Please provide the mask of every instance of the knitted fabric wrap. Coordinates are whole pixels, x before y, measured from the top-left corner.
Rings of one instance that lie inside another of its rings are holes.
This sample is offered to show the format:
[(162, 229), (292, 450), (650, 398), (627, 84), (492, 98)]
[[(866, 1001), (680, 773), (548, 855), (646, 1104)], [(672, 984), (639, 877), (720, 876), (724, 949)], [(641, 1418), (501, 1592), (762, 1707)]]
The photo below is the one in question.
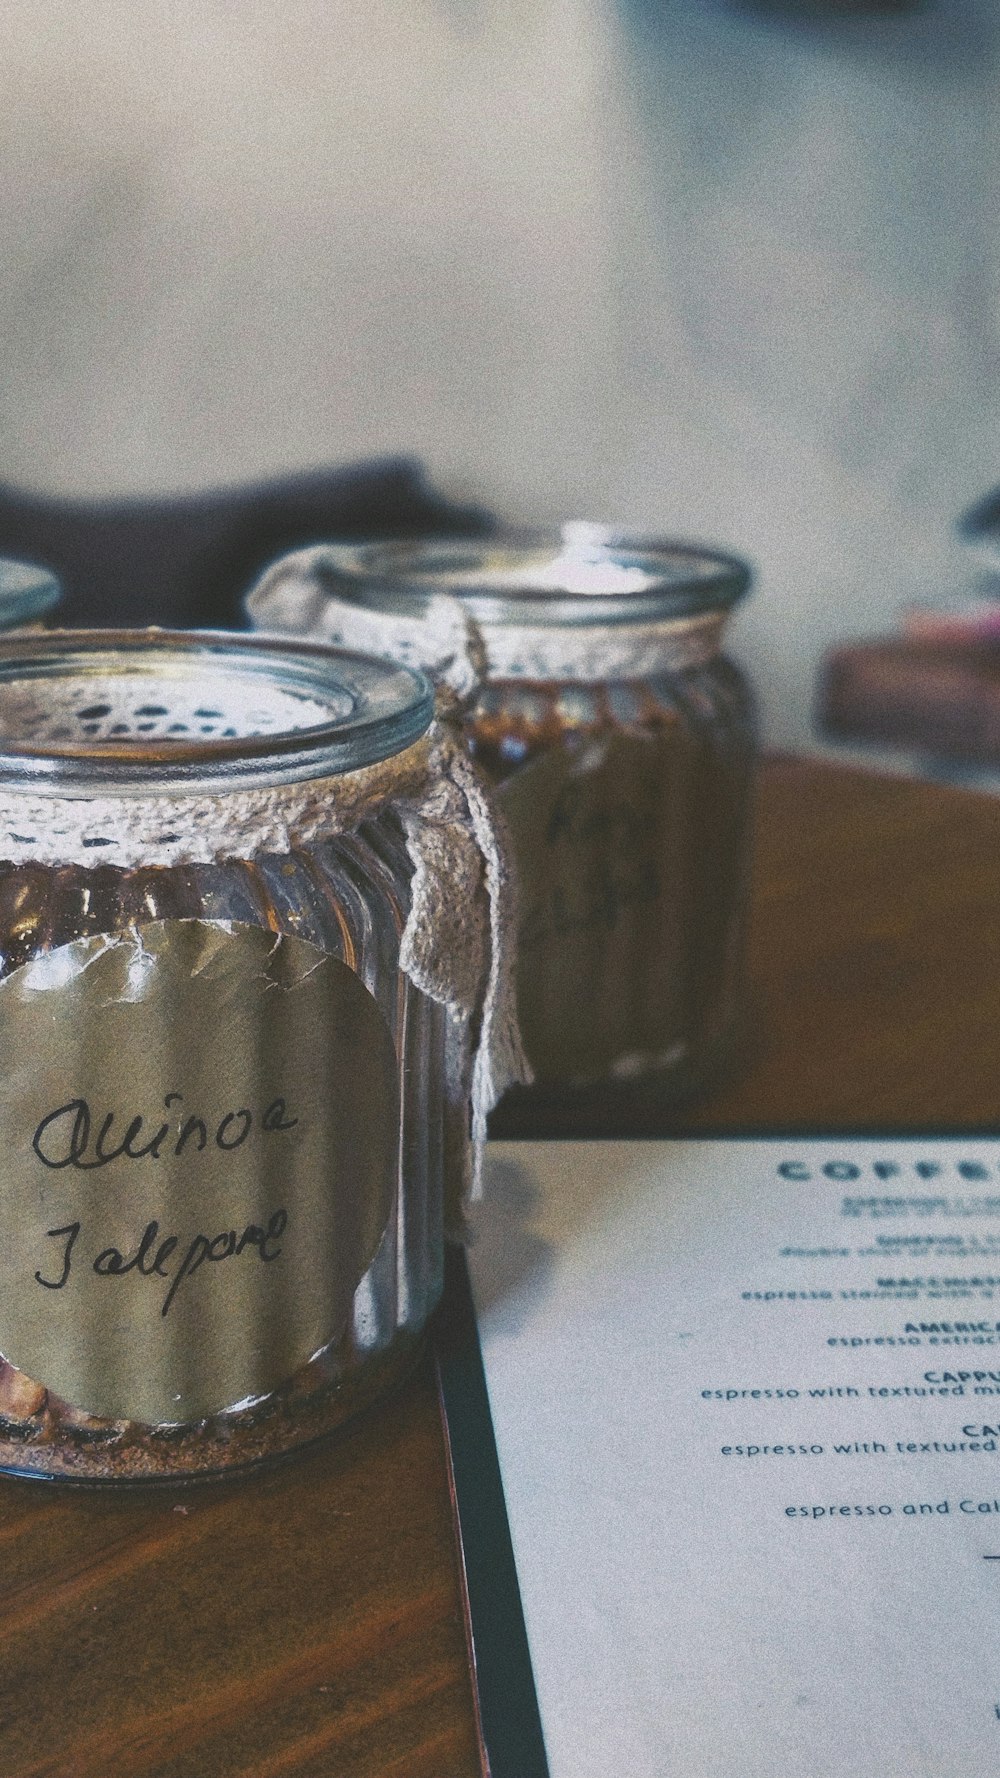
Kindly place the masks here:
[(586, 622), (567, 624), (478, 624), (457, 596), (437, 593), (411, 615), (368, 608), (345, 599), (336, 572), (336, 551), (321, 545), (282, 557), (259, 579), (246, 599), (246, 609), (256, 630), (329, 642), (418, 667), (463, 704), (471, 700), (484, 679), (571, 680), (583, 682), (638, 680), (702, 666), (716, 655), (727, 613), (714, 611), (654, 621)]
[[(329, 777), (278, 784), (149, 791), (130, 787), (87, 795), (53, 782), (0, 787), (0, 858), (15, 863), (136, 866), (208, 863), (282, 852), (351, 831), (391, 807), (402, 824), (412, 871), (410, 905), (401, 941), (400, 966), (414, 986), (447, 1009), (449, 1022), (446, 1051), (447, 1164), (451, 1224), (460, 1223), (462, 1204), (479, 1193), (487, 1114), (507, 1085), (528, 1078), (516, 1018), (511, 937), (515, 929), (507, 839), (480, 776), (445, 722), (435, 722), (423, 738), (387, 761)], [(9, 734), (16, 723), (9, 705), (0, 729)]]

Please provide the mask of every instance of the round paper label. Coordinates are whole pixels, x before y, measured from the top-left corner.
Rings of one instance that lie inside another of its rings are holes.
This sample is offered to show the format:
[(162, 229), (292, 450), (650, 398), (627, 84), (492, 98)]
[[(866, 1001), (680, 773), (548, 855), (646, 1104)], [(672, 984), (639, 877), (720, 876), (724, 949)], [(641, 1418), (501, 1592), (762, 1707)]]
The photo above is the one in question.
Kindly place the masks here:
[(351, 968), (304, 941), (244, 924), (187, 920), (154, 922), (65, 944), (0, 981), (0, 1241), (4, 1258), (0, 1311), (0, 1354), (64, 1400), (90, 1414), (151, 1424), (186, 1423), (268, 1393), (340, 1333), (393, 1212), (399, 1153), (398, 1069), (392, 1037), (374, 998)]

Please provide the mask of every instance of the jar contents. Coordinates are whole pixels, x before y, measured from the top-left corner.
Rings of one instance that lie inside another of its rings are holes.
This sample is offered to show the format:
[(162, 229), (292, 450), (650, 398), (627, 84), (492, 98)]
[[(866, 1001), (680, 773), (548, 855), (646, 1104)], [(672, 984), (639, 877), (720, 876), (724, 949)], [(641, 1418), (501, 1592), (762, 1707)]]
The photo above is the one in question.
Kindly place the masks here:
[[(741, 680), (729, 663), (718, 660), (699, 686), (657, 679), (611, 688), (579, 688), (568, 711), (559, 685), (497, 682), (486, 687), (467, 727), (471, 750), (500, 787), (499, 801), (508, 819), (519, 867), (518, 1007), (525, 1044), (538, 1086), (582, 1085), (608, 1078), (624, 1081), (655, 1070), (697, 1075), (718, 1058), (736, 1021), (742, 986), (752, 720)], [(692, 707), (699, 695), (712, 720), (697, 722)]]
[[(330, 1430), (379, 1395), (412, 1364), (442, 1281), (445, 1151), (467, 1138), (472, 1026), (481, 1029), (492, 925), (485, 866), (434, 729), (430, 688), (417, 674), (347, 655), (233, 637), (65, 632), (0, 644), (0, 930), (0, 1119), (6, 1152), (0, 1206), (6, 1289), (0, 1299), (0, 1467), (21, 1473), (97, 1480), (181, 1478), (263, 1461)], [(445, 866), (479, 864), (465, 927), (484, 935), (475, 991), (449, 981), (447, 947), (437, 954), (429, 911), (447, 895), (421, 849), (421, 810), (433, 800)], [(426, 956), (422, 974), (403, 958), (416, 915)]]
[(467, 746), (495, 785), (509, 825), (519, 878), (517, 1008), (537, 1101), (553, 1103), (600, 1086), (623, 1089), (649, 1076), (663, 1098), (683, 1096), (704, 1082), (730, 1055), (741, 1012), (755, 731), (752, 697), (744, 677), (719, 648), (725, 617), (750, 584), (744, 564), (709, 551), (632, 541), (592, 526), (573, 526), (561, 535), (316, 548), (290, 556), (270, 570), (247, 600), (252, 621), (273, 631), (296, 630), (342, 642), (364, 636), (366, 646), (421, 665), (461, 701)]

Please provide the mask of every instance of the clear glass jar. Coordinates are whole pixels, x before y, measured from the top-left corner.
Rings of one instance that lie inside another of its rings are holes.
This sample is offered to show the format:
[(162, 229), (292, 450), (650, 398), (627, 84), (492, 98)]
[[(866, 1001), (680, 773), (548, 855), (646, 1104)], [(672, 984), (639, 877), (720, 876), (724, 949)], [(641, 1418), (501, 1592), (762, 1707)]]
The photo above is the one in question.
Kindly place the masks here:
[(725, 619), (751, 583), (747, 565), (719, 552), (636, 538), (579, 523), (554, 533), (341, 546), (302, 552), (273, 567), (247, 600), (252, 622), (273, 632), (297, 629), (333, 640), (365, 635), (367, 647), (417, 664), (463, 693), (463, 673), (455, 669), (455, 628), (442, 618), (442, 594), (459, 604), (467, 633), (465, 682), (477, 686), (464, 714), (468, 746), (496, 785), (511, 829), (519, 875), (518, 1012), (535, 1085), (516, 1091), (519, 1111), (529, 1102), (555, 1129), (587, 1128), (591, 1110), (606, 1133), (620, 1110), (626, 1128), (638, 1102), (659, 1107), (702, 1086), (731, 1055), (741, 1022), (750, 840), (750, 796), (756, 745), (753, 697), (741, 670), (720, 651)]
[(295, 820), (322, 827), (322, 805), (413, 758), (432, 717), (432, 691), (420, 675), (363, 658), (248, 638), (160, 632), (49, 632), (0, 643), (0, 883), (0, 1093), (7, 1159), (0, 1192), (5, 1274), (0, 1320), (0, 1469), (90, 1481), (179, 1479), (258, 1462), (331, 1430), (382, 1392), (411, 1365), (442, 1282), (442, 1076), (445, 1015), (399, 968), (412, 865), (384, 781), (375, 814), (341, 833), (294, 839)]
[(0, 631), (38, 622), (50, 613), (62, 598), (62, 588), (56, 576), (43, 567), (14, 558), (0, 556)]

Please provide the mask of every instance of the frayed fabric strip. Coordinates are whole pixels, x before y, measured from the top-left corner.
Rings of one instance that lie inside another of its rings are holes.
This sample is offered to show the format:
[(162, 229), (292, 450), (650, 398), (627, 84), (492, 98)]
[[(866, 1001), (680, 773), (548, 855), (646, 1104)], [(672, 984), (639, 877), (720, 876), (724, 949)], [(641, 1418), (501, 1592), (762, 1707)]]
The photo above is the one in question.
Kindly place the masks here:
[(461, 1166), (464, 1202), (479, 1198), (488, 1113), (510, 1085), (527, 1083), (531, 1074), (522, 1048), (516, 1010), (514, 945), (516, 937), (515, 893), (510, 846), (503, 822), (488, 795), (479, 772), (442, 724), (425, 794), (399, 806), (414, 870), (411, 916), (402, 940), (401, 964), (412, 981), (433, 999), (448, 1007), (452, 1023), (446, 1086), (451, 1105), (470, 1109), (471, 1145), (460, 1135), (461, 1153), (450, 1155), (449, 1178)]
[(654, 622), (478, 625), (458, 597), (436, 593), (410, 616), (352, 604), (342, 595), (335, 577), (336, 552), (321, 545), (283, 557), (264, 574), (247, 597), (246, 608), (257, 630), (318, 640), (392, 659), (423, 671), (461, 703), (469, 703), (486, 680), (565, 680), (589, 683), (639, 680), (697, 668), (715, 657), (726, 615), (713, 611)]
[(377, 764), (323, 778), (266, 786), (195, 790), (181, 788), (149, 794), (127, 790), (115, 794), (71, 795), (64, 790), (0, 789), (0, 860), (15, 863), (110, 865), (124, 868), (212, 863), (287, 851), (330, 835), (351, 831), (397, 796), (421, 788), (428, 776), (432, 742), (427, 736), (398, 755)]

